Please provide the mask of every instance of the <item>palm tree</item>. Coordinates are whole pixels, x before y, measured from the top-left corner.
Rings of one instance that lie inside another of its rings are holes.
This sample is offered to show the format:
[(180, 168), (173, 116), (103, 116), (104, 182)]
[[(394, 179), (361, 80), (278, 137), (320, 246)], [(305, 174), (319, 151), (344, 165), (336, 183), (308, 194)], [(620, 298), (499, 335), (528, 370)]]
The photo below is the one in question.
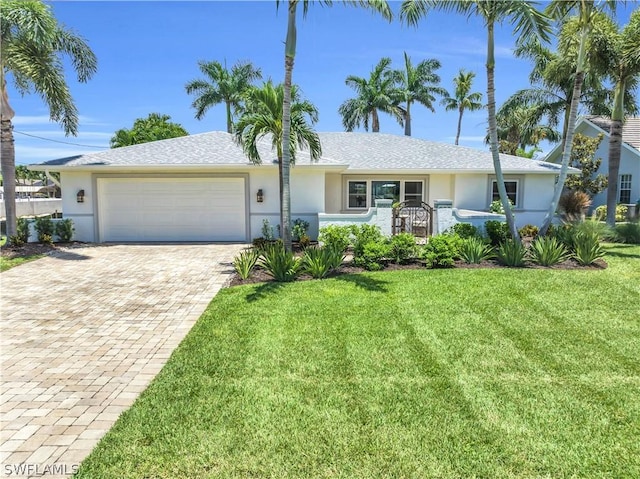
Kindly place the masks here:
[[(539, 234), (544, 236), (549, 228), (554, 217), (567, 175), (577, 115), (585, 73), (588, 52), (587, 47), (587, 42), (593, 26), (593, 21), (598, 11), (594, 0), (553, 0), (546, 9), (550, 16), (559, 20), (566, 20), (572, 12), (577, 11), (577, 35), (571, 34), (564, 28), (560, 37), (560, 44), (568, 45), (577, 43), (576, 47), (577, 55), (575, 72), (569, 117), (567, 121), (566, 136), (564, 142), (560, 173), (549, 208), (541, 226)], [(610, 10), (615, 11), (615, 1), (606, 0)]]
[(459, 112), (455, 145), (459, 145), (459, 139), (461, 131), (462, 119), (463, 115), (466, 110), (471, 111), (477, 111), (483, 108), (482, 99), (482, 93), (478, 92), (470, 93), (475, 76), (475, 72), (466, 72), (461, 68), (458, 74), (453, 80), (455, 85), (455, 90), (454, 95), (450, 95), (447, 91), (442, 101), (446, 111), (452, 111), (456, 110)]
[[(541, 151), (537, 147), (541, 140), (547, 140), (555, 143), (560, 140), (561, 134), (553, 128), (547, 125), (540, 124), (541, 117), (540, 108), (535, 105), (524, 105), (507, 109), (501, 108), (497, 111), (496, 115), (498, 130), (499, 148), (501, 153), (523, 156), (517, 152), (525, 153), (528, 146), (535, 147), (527, 155), (531, 154), (530, 159), (536, 152)], [(487, 134), (486, 142), (488, 143), (489, 139)]]
[(398, 88), (397, 75), (390, 69), (391, 59), (386, 57), (381, 59), (371, 72), (368, 79), (351, 75), (346, 78), (345, 83), (356, 91), (357, 96), (342, 103), (338, 110), (342, 118), (342, 122), (346, 131), (351, 131), (363, 125), (367, 132), (370, 125), (373, 133), (379, 132), (380, 128), (378, 111), (390, 114), (402, 125), (405, 113), (399, 105), (400, 101), (400, 94)]
[[(285, 65), (283, 109), (283, 144), (289, 144), (289, 140), (291, 128), (291, 98), (292, 76), (296, 50), (297, 37), (296, 18), (297, 7), (300, 0), (288, 0), (287, 32), (285, 46)], [(291, 250), (290, 185), (290, 151), (284, 148), (282, 162), (282, 177), (281, 181), (283, 188), (281, 209), (283, 213), (281, 228), (281, 233), (286, 250)], [(379, 12), (389, 21), (392, 17), (392, 12), (386, 0), (352, 0), (345, 3), (367, 7)], [(307, 14), (310, 2), (306, 0), (302, 0), (303, 6), (303, 17)], [(330, 0), (323, 0), (318, 3), (330, 6), (333, 2)], [(276, 0), (277, 8), (282, 0)]]
[(401, 6), (401, 16), (407, 23), (416, 25), (419, 19), (426, 15), (428, 11), (435, 8), (460, 13), (467, 16), (476, 15), (481, 17), (487, 29), (487, 58), (486, 62), (487, 78), (488, 118), (491, 149), (498, 190), (509, 228), (514, 239), (520, 239), (504, 183), (504, 177), (501, 166), (497, 134), (494, 76), (495, 65), (494, 42), (494, 25), (508, 19), (515, 26), (514, 33), (519, 36), (521, 42), (537, 35), (546, 41), (550, 32), (550, 25), (546, 16), (537, 10), (534, 6), (534, 2), (529, 2), (517, 0), (506, 0), (502, 1), (494, 0), (477, 1), (467, 0), (404, 0)]
[(435, 59), (424, 60), (416, 65), (412, 65), (410, 57), (404, 51), (405, 69), (395, 71), (396, 78), (399, 85), (397, 93), (405, 104), (403, 112), (403, 118), (406, 136), (411, 136), (411, 107), (414, 102), (421, 104), (434, 113), (435, 111), (433, 104), (436, 100), (435, 95), (446, 96), (446, 91), (442, 88), (438, 86), (440, 82), (440, 77), (434, 72), (442, 66), (439, 61)]
[(12, 74), (18, 91), (24, 94), (33, 91), (37, 92), (48, 107), (51, 120), (60, 123), (66, 135), (77, 135), (78, 123), (78, 112), (75, 106), (65, 78), (62, 59), (68, 56), (80, 82), (86, 83), (97, 69), (97, 59), (84, 40), (59, 24), (53, 15), (49, 6), (38, 0), (4, 0), (0, 5), (0, 84), (2, 88), (2, 94), (0, 98), (0, 116), (1, 168), (4, 181), (4, 190), (6, 214), (7, 235), (9, 239), (16, 234), (15, 182), (15, 154), (12, 119), (16, 115), (9, 102), (7, 90), (7, 75)]
[(638, 44), (640, 37), (640, 9), (636, 9), (631, 15), (629, 22), (619, 34), (616, 27), (611, 21), (612, 33), (612, 47), (609, 51), (609, 56), (605, 59), (608, 66), (607, 70), (615, 85), (614, 90), (614, 104), (611, 119), (608, 161), (609, 162), (607, 200), (607, 225), (615, 226), (615, 212), (618, 194), (618, 180), (621, 153), (622, 133), (624, 118), (624, 98), (627, 91), (636, 89), (640, 78), (640, 56), (638, 52)]
[(221, 103), (225, 103), (226, 113), (227, 132), (232, 134), (233, 120), (232, 108), (235, 112), (240, 108), (244, 94), (252, 85), (255, 80), (262, 78), (260, 69), (255, 67), (249, 62), (238, 62), (229, 71), (226, 66), (216, 61), (199, 61), (200, 71), (208, 78), (192, 80), (185, 85), (187, 94), (194, 94), (196, 97), (191, 105), (196, 111), (195, 118), (201, 120), (210, 108)]
[[(245, 153), (253, 163), (260, 164), (262, 160), (259, 153), (258, 142), (263, 138), (270, 138), (272, 147), (276, 151), (279, 167), (280, 191), (280, 203), (281, 225), (283, 220), (282, 202), (283, 188), (283, 177), (282, 173), (284, 150), (288, 150), (292, 163), (295, 163), (296, 152), (301, 149), (308, 149), (313, 162), (321, 157), (321, 147), (319, 137), (312, 127), (318, 120), (318, 110), (311, 102), (301, 100), (297, 87), (293, 84), (291, 92), (292, 101), (290, 111), (291, 131), (288, 142), (284, 143), (283, 113), (284, 85), (274, 85), (270, 80), (260, 88), (253, 88), (245, 95), (247, 107), (235, 126), (235, 133), (236, 139), (242, 146)], [(289, 148), (283, 148), (287, 143)]]

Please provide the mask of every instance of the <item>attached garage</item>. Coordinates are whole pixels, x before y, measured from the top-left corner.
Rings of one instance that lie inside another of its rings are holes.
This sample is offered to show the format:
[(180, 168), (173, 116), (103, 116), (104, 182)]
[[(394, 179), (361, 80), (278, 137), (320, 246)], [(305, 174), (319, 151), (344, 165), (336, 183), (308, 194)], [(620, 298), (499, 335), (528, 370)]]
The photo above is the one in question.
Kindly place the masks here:
[(101, 177), (96, 180), (97, 191), (98, 237), (100, 242), (226, 241), (247, 241), (245, 177)]

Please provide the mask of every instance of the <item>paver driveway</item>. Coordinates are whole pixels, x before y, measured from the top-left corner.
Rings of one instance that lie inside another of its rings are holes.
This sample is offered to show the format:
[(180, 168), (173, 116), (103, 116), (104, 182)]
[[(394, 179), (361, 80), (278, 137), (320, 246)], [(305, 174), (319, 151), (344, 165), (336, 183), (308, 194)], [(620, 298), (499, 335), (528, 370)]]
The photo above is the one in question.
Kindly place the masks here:
[(110, 245), (69, 249), (0, 274), (2, 309), (0, 349), (2, 379), (0, 460), (3, 476), (32, 476), (57, 477), (71, 474), (123, 411), (128, 408), (158, 372), (232, 272), (231, 260), (244, 245)]

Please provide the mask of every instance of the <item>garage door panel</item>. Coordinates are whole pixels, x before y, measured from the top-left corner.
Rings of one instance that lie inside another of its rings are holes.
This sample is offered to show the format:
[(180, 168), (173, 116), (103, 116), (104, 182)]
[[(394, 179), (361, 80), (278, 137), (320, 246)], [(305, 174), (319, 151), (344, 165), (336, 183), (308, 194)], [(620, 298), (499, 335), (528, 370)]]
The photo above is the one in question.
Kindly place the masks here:
[(243, 178), (98, 178), (98, 202), (100, 237), (101, 241), (246, 241), (245, 187)]

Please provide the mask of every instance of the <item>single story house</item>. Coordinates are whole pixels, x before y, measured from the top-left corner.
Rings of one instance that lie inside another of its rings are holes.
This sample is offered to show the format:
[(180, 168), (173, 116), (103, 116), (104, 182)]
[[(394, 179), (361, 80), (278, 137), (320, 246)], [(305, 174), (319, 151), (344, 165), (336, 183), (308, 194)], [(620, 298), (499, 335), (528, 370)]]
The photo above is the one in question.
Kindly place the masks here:
[[(278, 166), (270, 141), (262, 140), (258, 146), (263, 163), (257, 166), (249, 161), (230, 133), (215, 131), (55, 160), (29, 166), (33, 170), (60, 173), (63, 215), (75, 221), (76, 239), (89, 242), (208, 241), (248, 241), (260, 236), (265, 218), (274, 226), (279, 223), (279, 197)], [(497, 195), (491, 152), (386, 133), (320, 133), (322, 156), (318, 162), (311, 162), (308, 153), (300, 151), (291, 172), (292, 219), (301, 218), (309, 221), (311, 237), (318, 235), (318, 214), (366, 214), (378, 199), (433, 203), (438, 199), (451, 199), (454, 209), (486, 211)], [(508, 193), (515, 206), (516, 220), (519, 226), (529, 223), (540, 224), (549, 205), (558, 171), (558, 165), (507, 155), (500, 155)]]
[[(640, 199), (640, 117), (629, 117), (624, 123), (622, 135), (622, 142), (619, 174), (617, 179), (618, 185), (618, 203), (636, 206), (636, 202)], [(595, 154), (595, 158), (601, 158), (602, 162), (597, 173), (607, 175), (609, 166), (610, 119), (602, 116), (585, 116), (578, 119), (575, 132), (594, 138), (601, 134), (605, 135)], [(562, 145), (558, 144), (546, 157), (547, 162), (560, 163), (562, 155)], [(592, 202), (592, 210), (601, 205), (606, 205), (607, 191), (605, 190), (593, 197)]]

